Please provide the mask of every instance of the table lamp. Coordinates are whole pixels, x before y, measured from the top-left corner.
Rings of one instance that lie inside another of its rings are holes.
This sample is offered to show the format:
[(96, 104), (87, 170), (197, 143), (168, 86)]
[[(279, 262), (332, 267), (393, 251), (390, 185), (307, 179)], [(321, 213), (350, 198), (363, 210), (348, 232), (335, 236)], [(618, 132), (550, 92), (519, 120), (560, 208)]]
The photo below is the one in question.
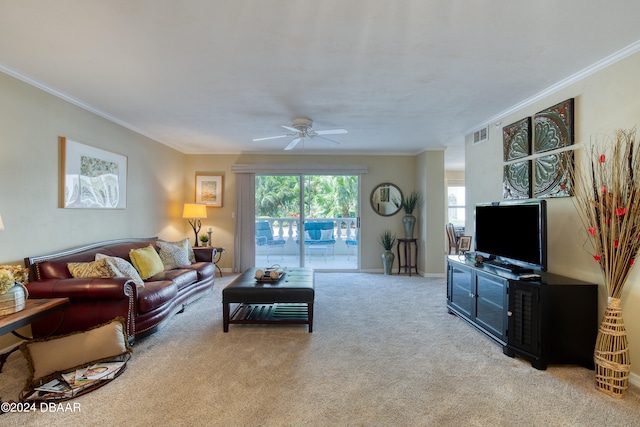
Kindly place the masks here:
[(0, 231), (4, 230), (4, 227), (1, 215), (0, 216)]
[(194, 231), (195, 236), (195, 240), (194, 247), (198, 247), (198, 234), (201, 228), (201, 219), (207, 217), (206, 205), (201, 204), (189, 203), (185, 203), (183, 211), (183, 218), (188, 219), (189, 224), (191, 225)]

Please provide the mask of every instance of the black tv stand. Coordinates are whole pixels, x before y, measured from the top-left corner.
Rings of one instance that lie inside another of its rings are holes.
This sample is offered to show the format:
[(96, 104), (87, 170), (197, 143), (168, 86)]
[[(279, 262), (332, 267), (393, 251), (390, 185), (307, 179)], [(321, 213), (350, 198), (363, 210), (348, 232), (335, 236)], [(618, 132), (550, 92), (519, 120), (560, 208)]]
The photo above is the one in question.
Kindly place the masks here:
[(579, 364), (594, 370), (593, 350), (595, 345), (598, 328), (598, 285), (542, 271), (537, 279), (522, 279), (513, 274), (504, 272), (488, 263), (476, 264), (472, 259), (462, 259), (452, 254), (448, 259), (447, 294), (447, 307), (449, 312), (458, 316), (501, 345), (504, 353), (511, 357), (517, 356), (529, 360), (535, 369), (546, 369), (549, 364)]
[(485, 260), (483, 263), (502, 270), (508, 271), (512, 273), (517, 274), (529, 273), (533, 272), (533, 269), (525, 267), (521, 267), (516, 265), (503, 262), (493, 259), (489, 260)]

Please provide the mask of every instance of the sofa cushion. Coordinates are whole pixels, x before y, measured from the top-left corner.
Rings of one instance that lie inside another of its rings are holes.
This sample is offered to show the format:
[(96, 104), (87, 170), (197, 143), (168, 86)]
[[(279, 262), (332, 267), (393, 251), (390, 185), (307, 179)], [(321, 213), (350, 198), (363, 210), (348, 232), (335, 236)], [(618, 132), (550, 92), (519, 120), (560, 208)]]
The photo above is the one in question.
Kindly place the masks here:
[(175, 269), (171, 270), (166, 270), (155, 275), (147, 279), (147, 283), (157, 281), (171, 281), (176, 284), (178, 289), (182, 289), (184, 287), (197, 281), (198, 281), (198, 277), (197, 272), (189, 269)]
[(67, 264), (67, 267), (74, 278), (108, 278), (112, 277), (112, 271), (107, 263), (105, 259), (89, 262), (71, 262)]
[(152, 281), (145, 283), (145, 287), (139, 290), (138, 295), (138, 311), (141, 313), (145, 313), (153, 310), (173, 300), (177, 296), (178, 288), (175, 282), (169, 281)]
[(99, 253), (95, 254), (96, 260), (105, 259), (107, 263), (111, 270), (112, 276), (110, 277), (120, 277), (131, 278), (135, 283), (138, 288), (144, 287), (144, 282), (137, 271), (131, 263), (122, 258), (109, 256)]
[(164, 266), (157, 252), (153, 246), (151, 245), (140, 249), (131, 250), (129, 255), (133, 265), (139, 273), (141, 278), (144, 280), (164, 270)]
[(159, 255), (163, 263), (165, 270), (170, 270), (185, 267), (191, 264), (188, 253), (188, 249), (190, 246), (188, 241), (183, 241), (174, 243), (161, 241), (156, 243), (160, 250)]
[(190, 265), (188, 268), (197, 272), (197, 276), (199, 281), (215, 276), (216, 271), (215, 264), (211, 262), (197, 262)]

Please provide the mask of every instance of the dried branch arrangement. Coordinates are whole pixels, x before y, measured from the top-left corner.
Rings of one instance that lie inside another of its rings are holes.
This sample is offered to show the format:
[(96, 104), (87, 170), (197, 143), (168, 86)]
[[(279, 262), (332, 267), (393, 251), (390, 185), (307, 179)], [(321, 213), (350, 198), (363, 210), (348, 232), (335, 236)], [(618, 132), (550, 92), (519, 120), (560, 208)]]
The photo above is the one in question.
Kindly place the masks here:
[(591, 162), (583, 173), (575, 173), (575, 197), (576, 207), (595, 251), (593, 255), (595, 261), (599, 262), (609, 297), (620, 298), (623, 287), (635, 262), (640, 246), (640, 148), (635, 138), (635, 130), (617, 130), (614, 139), (607, 144), (594, 144), (591, 148)]
[(575, 169), (571, 171), (575, 185), (575, 205), (594, 250), (593, 258), (600, 265), (608, 295), (608, 304), (599, 331), (594, 355), (597, 387), (602, 391), (616, 397), (621, 397), (626, 392), (630, 367), (628, 344), (623, 321), (620, 297), (624, 286), (635, 263), (640, 247), (640, 148), (635, 136), (635, 128), (630, 130), (617, 130), (613, 139), (591, 146), (590, 164), (586, 165), (582, 173), (576, 173)]

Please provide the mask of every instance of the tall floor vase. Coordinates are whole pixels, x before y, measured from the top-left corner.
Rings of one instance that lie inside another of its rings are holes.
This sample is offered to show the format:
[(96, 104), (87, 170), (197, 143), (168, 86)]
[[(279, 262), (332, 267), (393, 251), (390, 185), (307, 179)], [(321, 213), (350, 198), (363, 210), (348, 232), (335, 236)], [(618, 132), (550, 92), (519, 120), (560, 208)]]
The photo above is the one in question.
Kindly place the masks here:
[(630, 358), (627, 337), (622, 315), (621, 299), (610, 297), (597, 336), (594, 358), (596, 369), (596, 386), (601, 392), (621, 399), (627, 391), (630, 368)]
[(382, 255), (383, 269), (384, 274), (387, 275), (391, 275), (392, 273), (392, 269), (395, 257), (395, 256), (391, 250), (385, 250)]
[(402, 219), (405, 232), (405, 238), (410, 239), (414, 238), (413, 237), (414, 229), (416, 221), (416, 219), (413, 215), (409, 214), (407, 214)]

